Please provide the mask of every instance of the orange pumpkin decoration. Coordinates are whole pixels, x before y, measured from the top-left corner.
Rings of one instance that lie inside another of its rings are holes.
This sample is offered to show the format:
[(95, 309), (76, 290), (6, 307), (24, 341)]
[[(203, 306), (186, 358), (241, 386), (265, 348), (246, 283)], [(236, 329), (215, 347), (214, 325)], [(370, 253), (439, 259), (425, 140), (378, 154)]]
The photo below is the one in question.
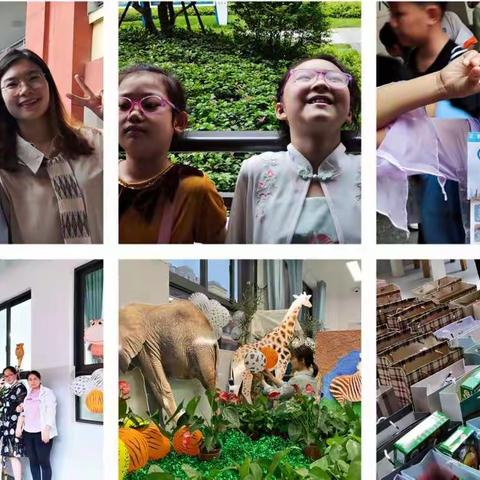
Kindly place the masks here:
[(199, 455), (200, 451), (200, 445), (203, 439), (202, 433), (198, 430), (191, 432), (188, 429), (185, 425), (175, 432), (173, 439), (173, 444), (175, 451), (179, 454), (183, 454), (191, 456), (195, 456)]
[(268, 346), (264, 346), (259, 349), (261, 353), (265, 356), (266, 362), (265, 369), (269, 370), (273, 369), (277, 364), (278, 360), (278, 354), (276, 350), (272, 347)]
[(93, 413), (103, 413), (103, 392), (98, 389), (92, 389), (87, 395), (85, 399), (85, 403), (88, 410)]
[(147, 440), (144, 435), (135, 429), (129, 428), (119, 428), (119, 438), (126, 445), (129, 455), (129, 464), (128, 473), (139, 469), (146, 465), (149, 459), (149, 449)]
[(149, 423), (149, 425), (145, 427), (138, 429), (142, 435), (146, 438), (148, 444), (149, 460), (158, 460), (167, 456), (170, 451), (170, 442), (168, 438), (162, 434), (160, 430), (157, 425), (153, 423)]

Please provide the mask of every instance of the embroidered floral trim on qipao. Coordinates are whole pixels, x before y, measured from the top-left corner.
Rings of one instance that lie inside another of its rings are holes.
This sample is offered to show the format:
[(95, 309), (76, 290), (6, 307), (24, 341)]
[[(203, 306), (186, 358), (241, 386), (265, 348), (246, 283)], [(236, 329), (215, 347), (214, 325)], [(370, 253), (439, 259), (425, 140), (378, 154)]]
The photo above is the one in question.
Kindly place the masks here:
[(268, 162), (265, 162), (263, 171), (256, 185), (255, 196), (257, 203), (257, 207), (256, 218), (259, 219), (265, 217), (265, 204), (272, 194), (277, 185), (277, 175), (278, 161), (274, 159)]

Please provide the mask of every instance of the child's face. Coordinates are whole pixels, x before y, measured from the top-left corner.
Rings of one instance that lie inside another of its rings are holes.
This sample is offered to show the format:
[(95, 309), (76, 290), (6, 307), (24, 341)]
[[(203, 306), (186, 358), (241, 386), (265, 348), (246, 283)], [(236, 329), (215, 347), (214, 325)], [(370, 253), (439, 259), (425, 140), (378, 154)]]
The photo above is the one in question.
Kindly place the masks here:
[[(298, 81), (292, 74), (285, 84), (282, 99), (276, 106), (276, 115), (279, 120), (287, 121), (292, 137), (298, 132), (303, 134), (307, 133), (314, 134), (320, 129), (328, 125), (329, 129), (333, 127), (339, 130), (345, 122), (351, 120), (350, 105), (350, 94), (348, 86), (334, 87), (328, 85), (323, 74), (319, 74), (311, 81)], [(337, 66), (326, 60), (312, 59), (298, 65), (292, 70), (305, 70), (342, 72)]]
[[(175, 113), (170, 105), (152, 111), (142, 108), (137, 103), (128, 112), (119, 107), (119, 142), (126, 152), (132, 155), (139, 154), (143, 157), (150, 153), (167, 152), (171, 143), (174, 133), (182, 131), (184, 127), (182, 119), (186, 121), (186, 112)], [(128, 75), (119, 86), (119, 96), (139, 101), (148, 96), (156, 96), (169, 100), (161, 75), (150, 72), (139, 72)]]
[(292, 366), (292, 370), (296, 372), (296, 371), (300, 371), (301, 369), (305, 367), (305, 365), (296, 357), (292, 355), (290, 361), (290, 362)]
[(48, 110), (50, 98), (48, 83), (39, 67), (29, 60), (22, 59), (11, 66), (5, 73), (0, 80), (1, 91), (2, 97), (8, 111), (16, 120), (23, 121), (27, 121), (36, 120), (42, 118)]
[(439, 8), (430, 4), (423, 6), (418, 5), (414, 2), (390, 2), (390, 23), (398, 37), (400, 44), (410, 47), (417, 47), (423, 45), (428, 39), (430, 35), (430, 26), (441, 20), (441, 12)]

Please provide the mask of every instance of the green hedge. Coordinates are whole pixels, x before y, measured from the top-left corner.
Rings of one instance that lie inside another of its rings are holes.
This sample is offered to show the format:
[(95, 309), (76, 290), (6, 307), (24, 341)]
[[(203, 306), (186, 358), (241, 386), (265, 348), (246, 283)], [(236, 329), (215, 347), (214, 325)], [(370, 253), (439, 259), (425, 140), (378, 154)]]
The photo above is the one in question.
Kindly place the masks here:
[(361, 2), (323, 2), (323, 12), (326, 16), (336, 18), (361, 18)]
[[(141, 27), (125, 24), (120, 31), (119, 68), (139, 63), (147, 63), (159, 65), (173, 72), (182, 82), (186, 91), (190, 117), (189, 122), (189, 130), (276, 130), (278, 126), (274, 111), (275, 94), (278, 82), (288, 67), (287, 61), (255, 61), (244, 52), (228, 37), (211, 33), (204, 35), (177, 30), (174, 39), (162, 40), (150, 35)], [(194, 166), (205, 172), (215, 183), (219, 191), (233, 191), (242, 160), (250, 155), (228, 154), (195, 153), (176, 155), (175, 159)], [(333, 46), (326, 45), (321, 47), (311, 48), (311, 53), (332, 53), (353, 70), (353, 74), (358, 78), (360, 74), (360, 58), (358, 53), (351, 49), (339, 49)]]

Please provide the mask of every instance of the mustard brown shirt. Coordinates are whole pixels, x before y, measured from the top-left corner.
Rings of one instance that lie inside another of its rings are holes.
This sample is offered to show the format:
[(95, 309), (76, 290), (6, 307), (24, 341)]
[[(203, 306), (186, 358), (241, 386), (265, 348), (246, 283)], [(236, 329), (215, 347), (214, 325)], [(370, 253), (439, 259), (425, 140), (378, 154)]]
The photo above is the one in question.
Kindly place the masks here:
[(122, 183), (119, 184), (119, 235), (120, 243), (157, 243), (162, 222), (169, 204), (173, 203), (173, 220), (170, 238), (170, 243), (223, 243), (225, 238), (226, 210), (222, 199), (211, 180), (199, 170), (189, 166), (175, 164), (152, 185), (139, 189), (133, 189)]

